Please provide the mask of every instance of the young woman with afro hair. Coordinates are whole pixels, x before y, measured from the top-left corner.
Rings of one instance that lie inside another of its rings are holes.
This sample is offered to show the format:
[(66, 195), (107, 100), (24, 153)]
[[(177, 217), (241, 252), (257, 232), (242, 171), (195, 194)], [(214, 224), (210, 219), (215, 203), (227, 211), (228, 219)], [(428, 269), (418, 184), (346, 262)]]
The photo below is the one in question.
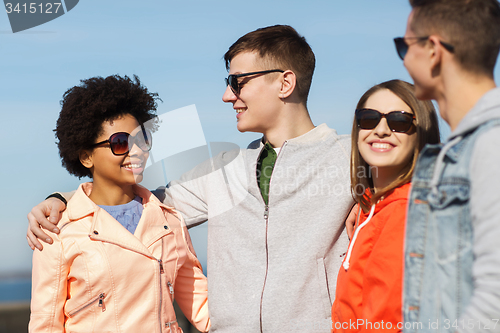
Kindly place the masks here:
[(30, 332), (182, 332), (176, 321), (173, 304), (174, 297), (187, 318), (203, 333), (210, 328), (207, 300), (207, 282), (193, 248), (182, 217), (171, 207), (166, 206), (146, 189), (139, 185), (152, 143), (151, 132), (157, 129), (156, 111), (158, 96), (142, 85), (138, 77), (131, 78), (114, 75), (105, 78), (97, 77), (82, 80), (80, 85), (71, 88), (64, 94), (56, 130), (59, 152), (64, 167), (75, 176), (92, 178), (92, 182), (82, 183), (69, 201), (58, 225), (60, 234), (51, 234), (54, 244), (43, 251), (35, 251), (33, 257), (33, 274)]

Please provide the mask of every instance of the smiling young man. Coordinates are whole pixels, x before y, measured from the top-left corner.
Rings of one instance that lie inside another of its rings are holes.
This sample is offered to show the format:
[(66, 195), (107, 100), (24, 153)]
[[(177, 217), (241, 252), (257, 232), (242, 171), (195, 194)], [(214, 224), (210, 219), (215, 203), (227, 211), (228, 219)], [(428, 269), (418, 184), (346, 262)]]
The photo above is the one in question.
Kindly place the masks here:
[(432, 99), (437, 102), (441, 116), (450, 125), (452, 132), (443, 146), (430, 146), (422, 151), (414, 173), (409, 201), (408, 220), (406, 233), (403, 310), (406, 331), (487, 332), (500, 332), (500, 218), (498, 212), (500, 177), (498, 170), (500, 159), (500, 89), (496, 88), (493, 72), (500, 48), (500, 6), (497, 0), (410, 0), (413, 9), (409, 17), (405, 37), (395, 39), (397, 50), (415, 84), (417, 97), (421, 99)]
[[(166, 204), (173, 205), (184, 215), (189, 227), (208, 221), (208, 250), (207, 254), (211, 332), (278, 332), (298, 330), (305, 332), (331, 332), (331, 306), (335, 293), (336, 277), (349, 240), (344, 232), (344, 220), (353, 203), (349, 187), (350, 136), (341, 136), (324, 124), (314, 127), (307, 109), (307, 99), (315, 65), (314, 54), (304, 38), (289, 26), (279, 25), (264, 28), (248, 33), (233, 44), (224, 56), (229, 73), (223, 102), (232, 103), (235, 111), (239, 130), (263, 133), (263, 138), (250, 144), (248, 149), (222, 153), (185, 174), (162, 191)], [(45, 217), (55, 206), (51, 200), (35, 207), (29, 217), (33, 233), (44, 238), (38, 223), (50, 227)], [(38, 245), (30, 231), (29, 241)]]

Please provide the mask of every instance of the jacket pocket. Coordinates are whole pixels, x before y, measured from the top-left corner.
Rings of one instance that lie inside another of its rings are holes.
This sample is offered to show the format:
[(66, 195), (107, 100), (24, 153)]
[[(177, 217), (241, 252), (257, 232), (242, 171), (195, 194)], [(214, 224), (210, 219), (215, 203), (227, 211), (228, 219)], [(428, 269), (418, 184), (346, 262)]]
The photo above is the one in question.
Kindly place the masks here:
[(90, 300), (74, 309), (70, 311), (68, 311), (67, 316), (70, 317), (70, 318), (86, 309), (90, 308), (91, 306), (96, 305), (100, 308), (102, 312), (106, 311), (105, 303), (104, 301), (106, 297), (105, 293), (101, 292)]
[(472, 240), (472, 227), (470, 223), (470, 212), (468, 203), (469, 199), (469, 185), (464, 179), (461, 183), (459, 179), (455, 179), (453, 183), (447, 182), (439, 186), (436, 193), (430, 193), (428, 197), (430, 208), (434, 213), (430, 215), (433, 220), (431, 226), (434, 228), (429, 231), (434, 234), (434, 246), (437, 250), (436, 256), (441, 265), (446, 265), (455, 261), (466, 253), (471, 250)]
[(331, 310), (332, 304), (329, 290), (328, 286), (328, 282), (326, 273), (326, 269), (323, 258), (317, 258), (317, 274), (320, 294), (321, 300), (324, 310), (325, 315), (324, 318), (331, 318)]

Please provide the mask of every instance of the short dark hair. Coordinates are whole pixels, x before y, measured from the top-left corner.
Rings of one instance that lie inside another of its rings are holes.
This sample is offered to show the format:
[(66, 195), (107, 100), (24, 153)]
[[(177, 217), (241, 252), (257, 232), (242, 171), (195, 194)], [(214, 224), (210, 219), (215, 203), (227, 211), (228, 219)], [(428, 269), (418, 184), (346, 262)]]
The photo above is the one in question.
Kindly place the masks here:
[(413, 10), (413, 17), (410, 28), (419, 35), (426, 36), (436, 33), (443, 37), (444, 41), (454, 46), (454, 54), (459, 64), (467, 71), (493, 76), (493, 72), (500, 48), (500, 6), (497, 0), (409, 0)]
[(294, 72), (297, 78), (297, 83), (296, 88), (300, 99), (306, 103), (311, 84), (315, 66), (315, 57), (311, 48), (304, 37), (299, 35), (295, 29), (287, 25), (276, 25), (258, 29), (247, 34), (239, 38), (229, 49), (224, 56), (226, 68), (229, 70), (231, 60), (237, 55), (243, 52), (256, 52), (262, 59), (265, 65), (270, 67), (264, 69), (273, 69), (290, 70)]
[(140, 125), (147, 124), (150, 129), (155, 130), (157, 125), (156, 114), (157, 102), (159, 98), (157, 93), (150, 93), (146, 87), (142, 86), (139, 79), (135, 74), (133, 81), (127, 76), (121, 77), (116, 74), (105, 78), (99, 77), (94, 77), (81, 81), (80, 85), (72, 87), (65, 92), (61, 101), (61, 109), (55, 131), (62, 165), (72, 174), (80, 178), (85, 176), (92, 177), (90, 170), (81, 164), (79, 156), (80, 152), (86, 149), (90, 149), (101, 132), (103, 123), (117, 119), (125, 115), (132, 115)]

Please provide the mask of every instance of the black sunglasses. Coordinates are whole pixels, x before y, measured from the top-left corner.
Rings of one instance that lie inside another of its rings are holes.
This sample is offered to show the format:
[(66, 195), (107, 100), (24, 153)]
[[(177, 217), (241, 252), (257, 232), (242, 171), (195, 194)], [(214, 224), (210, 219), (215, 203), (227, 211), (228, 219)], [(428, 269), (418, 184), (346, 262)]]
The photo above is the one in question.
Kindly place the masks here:
[[(403, 61), (405, 57), (411, 44), (406, 43), (406, 39), (416, 39), (415, 43), (429, 39), (430, 35), (425, 37), (400, 37), (394, 38), (394, 41), (398, 55)], [(442, 41), (439, 41), (442, 46), (447, 50), (452, 53), (454, 52), (454, 46), (451, 45)]]
[(239, 85), (238, 78), (246, 76), (254, 75), (259, 74), (265, 74), (269, 73), (278, 72), (282, 73), (285, 71), (278, 69), (274, 69), (272, 70), (268, 70), (238, 74), (231, 74), (226, 78), (225, 79), (226, 86), (230, 86), (231, 89), (234, 94), (239, 94), (240, 92), (241, 87)]
[(129, 153), (130, 149), (135, 144), (144, 152), (151, 150), (152, 144), (152, 136), (150, 131), (141, 126), (141, 130), (133, 136), (128, 133), (122, 132), (118, 132), (111, 135), (108, 140), (105, 140), (94, 144), (90, 147), (95, 147), (101, 145), (105, 143), (109, 143), (109, 147), (114, 155), (119, 156)]
[(402, 111), (394, 111), (384, 114), (376, 110), (370, 109), (357, 109), (355, 112), (355, 116), (357, 124), (360, 129), (370, 130), (376, 128), (382, 118), (386, 119), (388, 126), (392, 132), (404, 133), (408, 132), (411, 128), (413, 124), (413, 120), (416, 119), (414, 114), (408, 112)]

